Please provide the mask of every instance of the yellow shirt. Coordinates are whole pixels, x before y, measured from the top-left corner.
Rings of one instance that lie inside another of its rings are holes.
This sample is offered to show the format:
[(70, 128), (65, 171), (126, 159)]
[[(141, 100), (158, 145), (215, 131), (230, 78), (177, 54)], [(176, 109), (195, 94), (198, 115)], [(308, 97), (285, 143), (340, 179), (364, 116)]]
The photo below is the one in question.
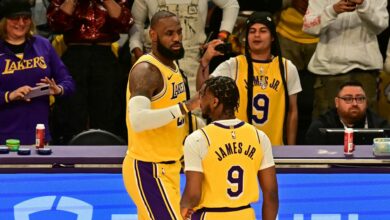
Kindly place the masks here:
[[(264, 63), (262, 62), (253, 62), (254, 73), (253, 90), (253, 108), (252, 112), (253, 116), (252, 124), (256, 126), (258, 129), (263, 131), (270, 138), (272, 145), (283, 145), (283, 131), (285, 111), (285, 90), (279, 68), (279, 64), (278, 57), (274, 57), (271, 62)], [(247, 80), (248, 66), (245, 56), (241, 55), (236, 57), (238, 66), (237, 70), (236, 83), (239, 89), (240, 96), (238, 113), (236, 113), (236, 117), (244, 121), (249, 122), (246, 111), (248, 101), (247, 100), (247, 88), (246, 84)], [(283, 59), (286, 74), (286, 80), (287, 82), (288, 71), (286, 59)]]
[(295, 9), (290, 7), (285, 10), (282, 11), (280, 16), (280, 20), (277, 26), (277, 32), (284, 37), (288, 39), (299, 43), (306, 44), (316, 43), (320, 40), (317, 37), (307, 34), (302, 31), (303, 21), (303, 15), (300, 13)]
[[(188, 133), (188, 128), (187, 121), (184, 116), (173, 119), (170, 123), (158, 128), (137, 132), (133, 131), (129, 118), (128, 111), (126, 111), (126, 122), (128, 130), (128, 149), (127, 154), (138, 160), (150, 162), (157, 162), (179, 160), (183, 153), (183, 143), (184, 139)], [(134, 66), (142, 62), (147, 62), (155, 66), (160, 70), (164, 83), (164, 88), (160, 93), (152, 97), (151, 104), (151, 109), (165, 108), (179, 103), (185, 101), (186, 97), (185, 84), (177, 66), (174, 70), (165, 65), (150, 54), (141, 56), (134, 65)], [(127, 86), (127, 105), (131, 96), (129, 87), (129, 83)]]
[(202, 184), (202, 194), (199, 207), (228, 207), (233, 208), (247, 205), (258, 200), (259, 195), (258, 180), (257, 174), (259, 170), (264, 154), (256, 128), (248, 123), (242, 122), (231, 127), (215, 122), (201, 129), (208, 142), (209, 147), (207, 153), (203, 159), (202, 163), (204, 178)]

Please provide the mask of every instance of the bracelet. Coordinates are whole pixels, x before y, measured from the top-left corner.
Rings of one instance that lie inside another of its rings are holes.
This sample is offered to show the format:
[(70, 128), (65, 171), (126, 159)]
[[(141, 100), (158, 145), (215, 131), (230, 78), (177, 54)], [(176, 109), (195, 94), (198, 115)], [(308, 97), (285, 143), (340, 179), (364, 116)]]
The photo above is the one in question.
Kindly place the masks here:
[(59, 89), (60, 87), (60, 93), (56, 95), (61, 96), (62, 96), (64, 92), (64, 90), (62, 86), (58, 85)]
[(8, 103), (10, 102), (10, 93), (8, 90), (5, 94), (5, 102)]
[(210, 65), (208, 64), (204, 66), (202, 61), (202, 57), (199, 61), (200, 65), (202, 69), (202, 72), (204, 72), (204, 70)]

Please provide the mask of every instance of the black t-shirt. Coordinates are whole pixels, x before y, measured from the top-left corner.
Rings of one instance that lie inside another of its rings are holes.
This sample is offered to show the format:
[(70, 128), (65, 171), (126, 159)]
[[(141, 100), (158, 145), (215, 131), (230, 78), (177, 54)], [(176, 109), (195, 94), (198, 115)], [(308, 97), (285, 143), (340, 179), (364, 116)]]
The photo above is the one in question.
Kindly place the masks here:
[(14, 54), (23, 54), (24, 52), (25, 47), (26, 43), (26, 42), (23, 43), (19, 45), (14, 45), (9, 43), (5, 41), (5, 46), (9, 48)]

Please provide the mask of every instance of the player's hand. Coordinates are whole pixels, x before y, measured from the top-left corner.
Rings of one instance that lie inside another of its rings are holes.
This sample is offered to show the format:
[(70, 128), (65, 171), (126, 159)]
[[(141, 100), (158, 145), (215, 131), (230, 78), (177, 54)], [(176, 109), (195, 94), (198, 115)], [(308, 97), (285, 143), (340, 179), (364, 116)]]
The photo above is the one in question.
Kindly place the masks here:
[(194, 109), (200, 108), (200, 99), (199, 92), (198, 92), (192, 97), (190, 98), (192, 99), (187, 100), (185, 104), (186, 104), (188, 109), (190, 110), (188, 111), (196, 110)]
[(41, 79), (41, 83), (37, 83), (36, 85), (38, 86), (42, 85), (47, 84), (49, 85), (49, 89), (50, 95), (61, 95), (63, 91), (62, 88), (63, 87), (58, 86), (53, 78), (51, 79), (50, 79), (47, 77), (43, 78), (45, 79)]
[[(346, 12), (351, 12), (355, 10), (356, 8), (356, 3), (351, 1), (352, 0), (340, 0), (340, 1), (334, 4), (333, 7), (336, 13), (338, 14)], [(363, 1), (361, 0), (355, 0), (358, 1)]]
[(31, 87), (26, 85), (26, 86), (19, 87), (19, 88), (13, 91), (9, 94), (9, 101), (13, 101), (20, 100), (30, 101), (30, 99), (26, 99), (24, 98), (26, 94), (28, 94), (31, 90), (32, 89)]

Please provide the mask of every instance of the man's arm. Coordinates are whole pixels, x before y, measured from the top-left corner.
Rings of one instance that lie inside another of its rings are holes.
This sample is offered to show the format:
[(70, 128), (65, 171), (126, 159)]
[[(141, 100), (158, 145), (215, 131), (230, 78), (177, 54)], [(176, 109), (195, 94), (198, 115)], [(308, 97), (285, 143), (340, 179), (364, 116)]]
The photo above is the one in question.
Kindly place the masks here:
[(238, 0), (213, 0), (213, 1), (218, 7), (222, 9), (223, 13), (222, 18), (220, 29), (220, 31), (225, 31), (229, 33), (229, 34), (232, 33), (235, 24), (239, 11), (239, 5), (237, 1)]
[(192, 209), (198, 205), (200, 201), (202, 192), (203, 170), (202, 159), (207, 152), (208, 145), (207, 141), (200, 130), (196, 130), (191, 134), (187, 137), (184, 143), (184, 159), (185, 165), (186, 183), (185, 187), (180, 204), (181, 208), (181, 213), (184, 219), (187, 220), (193, 212)]
[(273, 166), (259, 171), (258, 174), (258, 178), (263, 194), (262, 217), (263, 220), (275, 220), (278, 212), (279, 203), (278, 198), (278, 188), (277, 183), (275, 166)]
[(295, 145), (296, 143), (297, 128), (298, 120), (298, 113), (297, 98), (297, 94), (294, 94), (289, 96), (289, 103), (287, 119), (287, 144), (290, 145)]
[(193, 211), (193, 208), (197, 206), (199, 204), (201, 197), (202, 191), (202, 187), (203, 173), (195, 171), (187, 171), (185, 172), (186, 178), (186, 183), (183, 195), (182, 196), (180, 204), (181, 212), (183, 219), (188, 219), (191, 215)]
[(113, 0), (103, 0), (103, 4), (105, 8), (106, 8), (108, 13), (110, 17), (115, 18), (119, 18), (119, 17), (121, 13), (121, 7), (118, 3)]
[(306, 13), (304, 17), (304, 22), (302, 30), (306, 33), (318, 36), (321, 32), (325, 32), (333, 22), (335, 22), (337, 18), (340, 13), (350, 12), (356, 9), (351, 3), (344, 0), (340, 0), (335, 3), (328, 3), (325, 1), (309, 0), (309, 4)]
[(389, 17), (389, 15), (387, 9), (387, 4), (388, 4), (386, 0), (377, 1), (361, 0), (351, 0), (351, 1), (356, 3), (356, 10), (358, 15), (362, 21), (362, 25), (366, 26), (366, 27), (377, 35), (379, 34), (388, 27)]
[(131, 98), (138, 96), (144, 96), (150, 99), (159, 92), (163, 89), (164, 83), (161, 73), (157, 67), (149, 63), (145, 62), (140, 62), (142, 63), (137, 64), (130, 73), (129, 81), (130, 87)]
[(135, 25), (134, 23), (133, 27), (129, 30), (129, 34), (130, 38), (129, 41), (130, 51), (135, 55), (136, 59), (143, 55), (143, 51), (144, 35), (145, 22), (148, 17), (149, 3), (147, 3), (143, 0), (135, 0), (132, 6), (131, 12), (133, 16)]
[[(72, 15), (76, 7), (76, 5), (78, 2), (78, 0), (66, 0), (61, 4), (60, 5), (60, 10), (61, 10), (67, 14), (70, 15)], [(60, 2), (56, 1), (54, 1), (56, 2), (52, 4), (57, 4)]]
[(138, 132), (163, 126), (174, 120), (182, 115), (179, 105), (173, 105), (169, 107), (160, 109), (151, 109), (151, 100), (154, 95), (162, 91), (164, 84), (162, 76), (159, 70), (154, 65), (144, 62), (143, 62), (136, 65), (130, 73), (129, 80), (131, 97), (128, 104), (129, 118), (133, 129)]
[(205, 44), (206, 49), (205, 53), (203, 55), (200, 60), (200, 66), (199, 64), (196, 80), (196, 90), (199, 91), (203, 84), (209, 77), (210, 74), (209, 69), (209, 65), (213, 57), (223, 55), (223, 54), (215, 50), (215, 47), (220, 44), (221, 44), (225, 43), (220, 39), (216, 39), (211, 41), (206, 45)]

